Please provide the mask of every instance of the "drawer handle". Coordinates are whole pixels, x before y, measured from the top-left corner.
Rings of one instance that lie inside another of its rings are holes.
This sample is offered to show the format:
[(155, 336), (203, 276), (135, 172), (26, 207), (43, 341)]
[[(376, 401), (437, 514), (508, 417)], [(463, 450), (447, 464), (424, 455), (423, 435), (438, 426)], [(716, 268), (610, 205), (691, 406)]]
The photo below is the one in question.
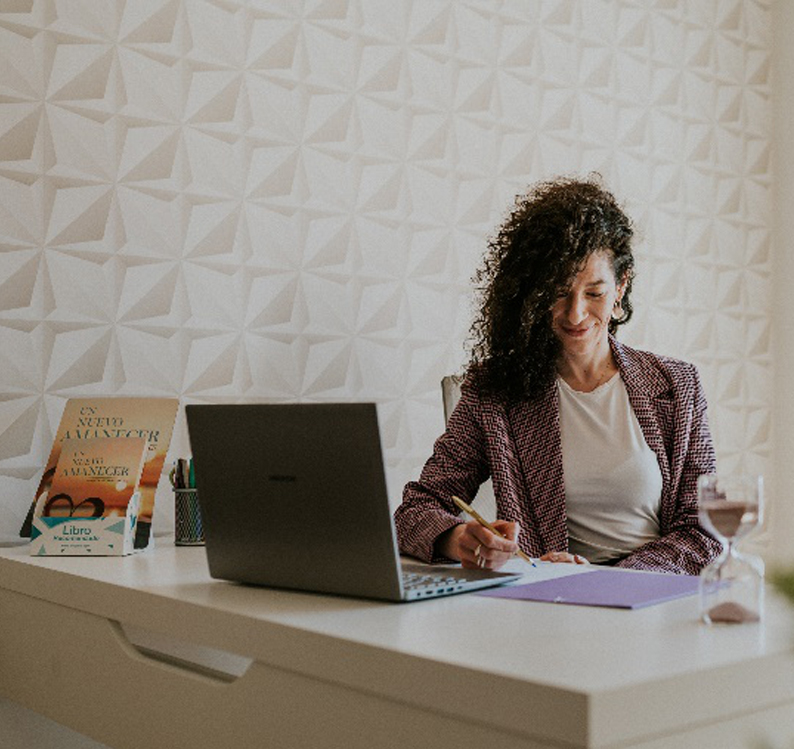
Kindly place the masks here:
[(124, 647), (129, 648), (144, 658), (208, 679), (217, 684), (231, 684), (243, 676), (253, 663), (252, 659), (223, 651), (196, 645), (165, 635), (108, 619), (111, 628)]

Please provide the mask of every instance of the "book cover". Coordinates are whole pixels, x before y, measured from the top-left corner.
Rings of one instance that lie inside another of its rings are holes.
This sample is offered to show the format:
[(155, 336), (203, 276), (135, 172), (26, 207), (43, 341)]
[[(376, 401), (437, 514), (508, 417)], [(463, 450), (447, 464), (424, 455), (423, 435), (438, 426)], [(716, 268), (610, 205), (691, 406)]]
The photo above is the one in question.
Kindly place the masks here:
[(40, 495), (35, 508), (32, 530), (31, 554), (48, 555), (80, 554), (101, 555), (120, 555), (133, 553), (140, 506), (139, 484), (148, 452), (148, 439), (141, 437), (100, 437), (83, 439), (67, 438), (62, 441), (60, 455), (49, 488)]
[(148, 450), (139, 484), (140, 498), (140, 513), (136, 529), (135, 548), (145, 548), (149, 544), (156, 491), (166, 457), (178, 407), (178, 398), (159, 398), (94, 397), (69, 399), (66, 404), (41, 481), (20, 534), (25, 537), (31, 536), (34, 509), (41, 495), (49, 490), (61, 452), (63, 442), (68, 439), (83, 440), (103, 437), (144, 438), (148, 440)]
[(147, 453), (148, 440), (144, 438), (113, 438), (65, 439), (61, 446), (61, 452), (47, 496), (42, 495), (43, 502), (37, 503), (37, 515), (54, 517), (61, 516), (101, 517), (125, 515), (132, 495), (137, 491)]

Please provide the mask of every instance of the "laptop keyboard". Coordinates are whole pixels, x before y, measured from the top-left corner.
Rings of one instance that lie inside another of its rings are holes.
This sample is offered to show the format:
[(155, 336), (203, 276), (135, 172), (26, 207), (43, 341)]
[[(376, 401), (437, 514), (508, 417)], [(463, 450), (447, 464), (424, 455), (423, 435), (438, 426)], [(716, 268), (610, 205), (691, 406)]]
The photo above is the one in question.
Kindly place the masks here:
[(428, 565), (401, 560), (401, 570), (404, 594), (402, 600), (415, 600), (471, 591), (519, 579), (520, 574), (496, 572), (485, 570), (470, 570), (459, 567), (437, 567), (433, 568)]
[(449, 587), (451, 592), (454, 587), (466, 582), (466, 579), (460, 576), (451, 576), (441, 573), (423, 573), (402, 571), (403, 584), (406, 591), (415, 591), (430, 588), (435, 589)]

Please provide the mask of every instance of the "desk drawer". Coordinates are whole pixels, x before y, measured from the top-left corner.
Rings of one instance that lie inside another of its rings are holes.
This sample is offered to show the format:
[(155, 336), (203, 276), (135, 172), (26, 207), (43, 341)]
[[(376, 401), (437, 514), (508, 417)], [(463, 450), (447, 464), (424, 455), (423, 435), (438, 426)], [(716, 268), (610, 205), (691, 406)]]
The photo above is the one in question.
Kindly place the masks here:
[(254, 661), (240, 677), (225, 676), (171, 659), (170, 663), (138, 651), (125, 636), (120, 624), (80, 611), (0, 589), (0, 693), (116, 749), (139, 749), (143, 746), (188, 749), (233, 745), (237, 749), (328, 747), (334, 749), (405, 747), (424, 745), (431, 736), (434, 748), (540, 749), (541, 744), (473, 723), (464, 723), (445, 716)]

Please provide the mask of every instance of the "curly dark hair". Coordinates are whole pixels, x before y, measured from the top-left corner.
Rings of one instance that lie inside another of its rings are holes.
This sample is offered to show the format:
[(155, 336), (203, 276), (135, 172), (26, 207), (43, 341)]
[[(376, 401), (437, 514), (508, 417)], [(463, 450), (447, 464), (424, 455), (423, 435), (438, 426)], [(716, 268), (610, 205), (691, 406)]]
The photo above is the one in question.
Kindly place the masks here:
[(471, 353), (468, 370), (476, 374), (484, 389), (491, 394), (513, 400), (533, 397), (552, 381), (561, 346), (551, 327), (551, 308), (560, 294), (568, 287), (592, 254), (604, 250), (611, 251), (616, 281), (627, 279), (622, 301), (623, 315), (609, 322), (609, 331), (613, 333), (633, 316), (630, 295), (634, 273), (634, 260), (631, 243), (634, 232), (631, 221), (618, 204), (615, 198), (603, 185), (599, 175), (593, 174), (584, 179), (565, 177), (539, 183), (517, 198), (510, 214), (490, 241), (482, 265), (473, 278), (479, 298), (479, 312), (471, 327)]

